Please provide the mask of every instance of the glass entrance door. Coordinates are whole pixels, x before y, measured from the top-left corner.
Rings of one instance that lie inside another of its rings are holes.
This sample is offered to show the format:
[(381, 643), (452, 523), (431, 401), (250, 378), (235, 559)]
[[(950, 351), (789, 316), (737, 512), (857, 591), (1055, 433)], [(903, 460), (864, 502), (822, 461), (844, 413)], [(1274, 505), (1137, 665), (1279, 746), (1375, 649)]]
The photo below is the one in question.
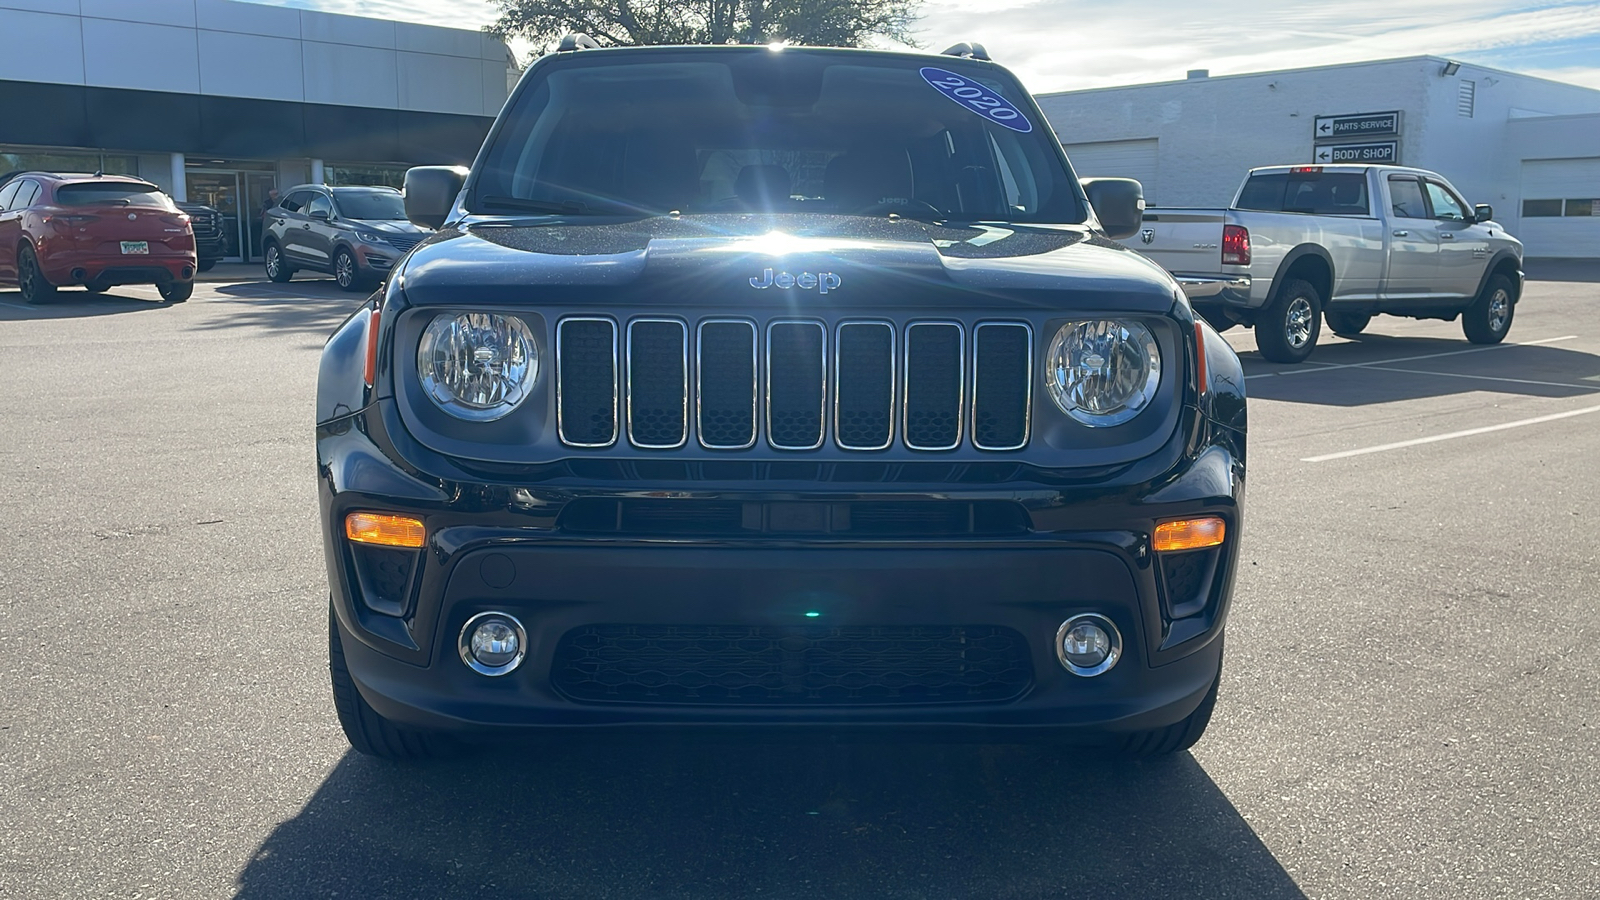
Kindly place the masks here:
[(249, 243), (241, 232), (240, 173), (232, 171), (189, 169), (186, 174), (187, 194), (190, 202), (200, 203), (217, 209), (222, 214), (225, 246), (223, 261), (232, 262), (249, 261)]
[(268, 172), (243, 172), (239, 174), (243, 182), (247, 215), (244, 230), (248, 239), (244, 246), (251, 262), (262, 259), (263, 214), (267, 205), (268, 192), (276, 188), (276, 174)]

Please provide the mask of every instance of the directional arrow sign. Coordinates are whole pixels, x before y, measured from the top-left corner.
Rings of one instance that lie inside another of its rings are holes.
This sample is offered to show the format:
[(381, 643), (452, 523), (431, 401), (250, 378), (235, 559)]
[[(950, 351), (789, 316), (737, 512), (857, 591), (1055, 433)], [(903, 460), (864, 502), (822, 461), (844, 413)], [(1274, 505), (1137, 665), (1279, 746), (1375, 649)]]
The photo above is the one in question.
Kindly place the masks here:
[(1313, 149), (1313, 159), (1317, 164), (1353, 163), (1358, 164), (1394, 164), (1398, 162), (1398, 141), (1382, 141), (1362, 143), (1317, 145)]
[(1398, 135), (1400, 131), (1400, 111), (1315, 117), (1314, 122), (1314, 139), (1318, 141), (1340, 139), (1360, 139), (1376, 136)]

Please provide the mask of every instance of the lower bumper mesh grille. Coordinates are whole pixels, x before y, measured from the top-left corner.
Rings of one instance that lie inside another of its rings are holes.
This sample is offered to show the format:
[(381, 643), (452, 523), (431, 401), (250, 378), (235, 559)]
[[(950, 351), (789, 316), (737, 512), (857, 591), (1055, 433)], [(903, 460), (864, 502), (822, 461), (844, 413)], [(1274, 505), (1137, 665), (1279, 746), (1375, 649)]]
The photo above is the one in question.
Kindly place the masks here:
[(828, 706), (1001, 702), (1017, 697), (1033, 683), (1026, 641), (1013, 629), (991, 626), (802, 626), (796, 627), (629, 625), (591, 625), (568, 631), (556, 649), (551, 682), (564, 694), (577, 701), (683, 705)]

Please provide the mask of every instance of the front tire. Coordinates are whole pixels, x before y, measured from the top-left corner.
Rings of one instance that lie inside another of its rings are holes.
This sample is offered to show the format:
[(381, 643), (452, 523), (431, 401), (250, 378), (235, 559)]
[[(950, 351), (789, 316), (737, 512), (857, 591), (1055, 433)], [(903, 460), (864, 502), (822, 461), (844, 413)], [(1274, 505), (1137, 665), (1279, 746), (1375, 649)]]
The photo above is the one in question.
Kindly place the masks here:
[(352, 748), (362, 754), (390, 760), (419, 760), (457, 755), (460, 749), (458, 744), (444, 736), (421, 730), (404, 727), (382, 717), (361, 696), (347, 668), (336, 616), (330, 604), (329, 613), (329, 667), (334, 703), (340, 724)]
[(1330, 330), (1341, 336), (1351, 337), (1361, 334), (1370, 323), (1372, 315), (1363, 313), (1343, 313), (1331, 311), (1324, 311), (1324, 319)]
[(157, 290), (163, 300), (169, 303), (181, 303), (187, 301), (192, 295), (194, 287), (193, 282), (171, 282), (157, 285)]
[(46, 279), (38, 262), (35, 252), (31, 246), (24, 244), (18, 254), (18, 283), (23, 301), (28, 304), (41, 304), (50, 302), (55, 296), (57, 287)]
[(352, 292), (363, 290), (365, 285), (365, 280), (362, 276), (355, 258), (348, 249), (341, 249), (336, 253), (334, 261), (334, 275), (337, 283), (341, 289)]
[(1257, 343), (1261, 353), (1268, 360), (1281, 363), (1300, 363), (1309, 357), (1314, 350), (1320, 332), (1323, 301), (1315, 287), (1303, 279), (1294, 279), (1285, 284), (1275, 301), (1263, 310), (1255, 323)]
[(1482, 294), (1473, 304), (1464, 311), (1462, 318), (1463, 333), (1471, 343), (1491, 345), (1500, 343), (1508, 333), (1514, 316), (1515, 305), (1514, 292), (1511, 280), (1503, 275), (1495, 275), (1488, 281)]
[(264, 253), (264, 265), (267, 276), (272, 283), (287, 283), (292, 279), (294, 272), (282, 255), (280, 248), (276, 243), (267, 243)]
[(1198, 707), (1187, 718), (1166, 727), (1131, 733), (1123, 737), (1121, 741), (1114, 749), (1116, 755), (1126, 758), (1144, 758), (1173, 754), (1189, 749), (1199, 741), (1209, 724), (1217, 701), (1220, 685), (1221, 671), (1219, 662), (1219, 671), (1208, 692)]

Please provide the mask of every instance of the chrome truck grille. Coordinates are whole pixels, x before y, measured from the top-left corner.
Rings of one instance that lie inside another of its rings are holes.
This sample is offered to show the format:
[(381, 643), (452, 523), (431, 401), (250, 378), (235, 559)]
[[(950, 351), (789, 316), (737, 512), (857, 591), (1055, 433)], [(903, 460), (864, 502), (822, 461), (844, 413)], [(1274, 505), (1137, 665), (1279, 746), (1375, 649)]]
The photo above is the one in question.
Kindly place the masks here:
[(637, 318), (621, 323), (607, 316), (564, 317), (556, 326), (557, 419), (561, 442), (576, 448), (607, 448), (622, 440), (642, 450), (671, 450), (694, 441), (707, 450), (745, 450), (763, 440), (776, 451), (818, 450), (830, 440), (846, 451), (884, 451), (898, 443), (917, 451), (952, 451), (966, 444), (981, 450), (1019, 450), (1029, 443), (1034, 334), (1025, 322), (984, 322), (971, 329), (956, 321), (913, 322), (902, 329), (887, 321), (848, 319), (832, 323), (811, 319), (774, 319), (764, 323), (738, 318), (708, 318), (693, 324), (671, 318)]

